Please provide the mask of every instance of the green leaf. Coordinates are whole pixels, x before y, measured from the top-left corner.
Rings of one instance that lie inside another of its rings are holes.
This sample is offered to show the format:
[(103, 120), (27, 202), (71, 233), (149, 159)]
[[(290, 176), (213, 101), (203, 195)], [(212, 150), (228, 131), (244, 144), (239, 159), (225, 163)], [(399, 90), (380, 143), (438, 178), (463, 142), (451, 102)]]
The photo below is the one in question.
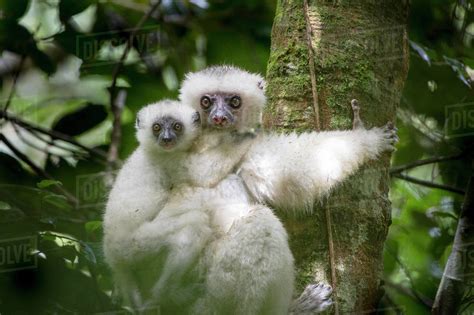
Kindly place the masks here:
[(37, 187), (41, 189), (43, 189), (52, 186), (57, 185), (61, 185), (63, 184), (59, 181), (55, 180), (51, 180), (47, 179), (49, 180), (42, 180), (41, 182), (37, 183)]
[(102, 221), (90, 221), (85, 224), (85, 228), (88, 233), (93, 233), (98, 230), (102, 228)]
[(11, 208), (11, 207), (8, 203), (1, 201), (0, 202), (0, 210), (10, 210)]

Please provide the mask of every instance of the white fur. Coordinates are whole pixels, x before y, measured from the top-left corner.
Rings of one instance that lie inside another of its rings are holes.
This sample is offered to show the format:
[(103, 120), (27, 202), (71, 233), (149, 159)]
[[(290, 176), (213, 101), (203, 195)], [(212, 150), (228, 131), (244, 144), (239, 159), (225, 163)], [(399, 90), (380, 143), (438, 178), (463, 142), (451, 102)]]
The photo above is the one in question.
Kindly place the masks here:
[[(218, 168), (209, 167), (211, 174), (207, 173), (202, 177), (224, 178), (227, 170), (239, 168), (238, 174), (241, 176), (252, 195), (260, 203), (266, 203), (277, 208), (300, 210), (310, 210), (314, 202), (329, 193), (332, 188), (353, 173), (366, 161), (377, 158), (382, 151), (392, 150), (396, 139), (395, 131), (386, 126), (369, 130), (361, 128), (349, 131), (313, 132), (298, 135), (294, 133), (286, 135), (280, 135), (273, 133), (259, 134), (253, 139), (247, 137), (243, 142), (238, 136), (231, 136), (232, 129), (207, 129), (203, 131), (207, 142), (220, 142), (222, 151), (214, 150), (211, 157), (207, 153), (200, 158), (213, 165), (226, 165)], [(201, 119), (206, 120), (206, 114), (200, 108), (200, 99), (205, 93), (220, 92), (239, 94), (243, 98), (241, 110), (242, 117), (260, 117), (265, 104), (264, 90), (260, 87), (264, 85), (263, 79), (258, 75), (230, 66), (216, 66), (194, 73), (187, 74), (180, 91), (180, 98), (183, 103), (201, 111)], [(240, 121), (237, 126), (237, 131), (242, 134), (258, 127), (259, 120), (250, 119)], [(228, 159), (237, 155), (239, 164), (231, 165), (236, 159)], [(359, 106), (353, 109), (359, 121)], [(363, 126), (362, 122), (358, 121), (357, 126)]]
[(294, 133), (286, 135), (264, 134), (259, 136), (253, 143), (243, 160), (239, 173), (256, 200), (261, 203), (267, 203), (279, 209), (302, 210), (311, 210), (314, 202), (320, 200), (330, 192), (332, 188), (356, 171), (364, 162), (377, 157), (384, 151), (391, 149), (393, 132), (388, 129), (380, 128), (375, 128), (370, 130), (360, 129), (349, 131), (313, 132), (298, 135)]
[[(202, 313), (217, 314), (224, 310), (237, 314), (250, 314), (256, 312), (268, 314), (286, 314), (291, 301), (293, 274), (293, 260), (288, 244), (286, 233), (282, 225), (270, 209), (262, 205), (254, 205), (240, 177), (232, 174), (244, 155), (250, 142), (240, 136), (207, 134), (197, 139), (191, 146), (179, 144), (174, 152), (164, 152), (156, 148), (157, 144), (151, 135), (151, 126), (158, 116), (167, 114), (185, 122), (185, 130), (197, 133), (194, 129), (189, 128), (186, 116), (192, 114), (193, 110), (182, 108), (174, 103), (163, 103), (147, 106), (139, 112), (140, 128), (136, 133), (141, 144), (124, 165), (110, 194), (104, 218), (104, 248), (106, 259), (114, 273), (117, 285), (127, 303), (137, 308), (146, 308), (158, 305), (164, 313)], [(169, 108), (170, 104), (179, 110), (175, 113)], [(194, 139), (193, 133), (182, 139)]]
[(158, 154), (162, 153), (167, 154), (156, 144), (156, 140), (153, 136), (151, 127), (158, 117), (168, 116), (181, 121), (185, 128), (184, 133), (176, 147), (172, 151), (173, 153), (187, 150), (200, 133), (200, 126), (193, 123), (193, 115), (196, 111), (189, 107), (184, 105), (180, 102), (168, 100), (165, 100), (146, 106), (140, 110), (137, 116), (137, 126), (136, 136), (143, 148), (151, 150), (150, 154)]
[[(313, 201), (328, 193), (334, 186), (356, 170), (361, 164), (393, 146), (394, 133), (387, 128), (284, 135), (266, 134), (253, 137), (245, 132), (256, 130), (261, 120), (261, 112), (265, 102), (261, 77), (231, 67), (217, 68), (188, 75), (183, 84), (180, 96), (184, 110), (198, 110), (201, 93), (219, 92), (236, 93), (241, 96), (245, 115), (237, 124), (237, 133), (207, 129), (199, 138), (190, 134), (178, 151), (168, 154), (148, 148), (156, 144), (138, 131), (140, 146), (124, 166), (110, 195), (104, 220), (106, 258), (113, 269), (124, 294), (134, 305), (143, 306), (158, 303), (164, 313), (225, 314), (284, 314), (288, 313), (293, 287), (293, 259), (289, 249), (285, 230), (271, 210), (263, 204), (292, 209), (308, 209)], [(319, 309), (305, 298), (305, 309)]]
[(252, 131), (260, 126), (262, 118), (262, 113), (266, 100), (264, 92), (265, 81), (260, 75), (248, 72), (232, 66), (220, 66), (218, 67), (212, 67), (196, 72), (187, 74), (180, 90), (180, 99), (182, 103), (190, 105), (200, 112), (203, 117), (204, 114), (200, 105), (200, 100), (203, 95), (207, 93), (214, 93), (218, 92), (225, 93), (237, 93), (241, 97), (242, 103), (246, 110), (236, 124), (236, 129), (240, 132)]

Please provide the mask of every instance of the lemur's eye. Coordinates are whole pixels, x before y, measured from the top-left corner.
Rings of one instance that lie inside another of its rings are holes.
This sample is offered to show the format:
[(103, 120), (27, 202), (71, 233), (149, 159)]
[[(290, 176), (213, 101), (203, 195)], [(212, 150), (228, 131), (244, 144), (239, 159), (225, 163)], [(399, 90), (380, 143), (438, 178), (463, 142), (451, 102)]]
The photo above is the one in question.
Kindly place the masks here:
[(239, 96), (233, 96), (230, 101), (231, 108), (232, 107), (236, 109), (240, 107), (241, 105), (241, 100)]
[(175, 123), (173, 126), (174, 130), (177, 131), (181, 131), (182, 129), (182, 124), (180, 123)]
[(211, 101), (209, 97), (205, 96), (204, 95), (201, 99), (200, 104), (203, 109), (208, 109), (210, 107), (211, 103)]
[(154, 132), (160, 132), (161, 128), (160, 124), (156, 123), (152, 125), (154, 126), (152, 127)]

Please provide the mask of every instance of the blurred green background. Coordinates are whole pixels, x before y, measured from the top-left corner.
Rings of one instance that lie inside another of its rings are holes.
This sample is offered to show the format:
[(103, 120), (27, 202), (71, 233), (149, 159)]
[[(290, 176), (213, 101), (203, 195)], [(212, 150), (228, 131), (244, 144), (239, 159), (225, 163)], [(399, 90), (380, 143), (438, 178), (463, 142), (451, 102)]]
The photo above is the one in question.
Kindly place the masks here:
[[(8, 117), (0, 116), (0, 136), (5, 140), (0, 145), (0, 248), (5, 251), (18, 241), (28, 245), (36, 259), (23, 262), (32, 268), (14, 271), (8, 260), (0, 263), (0, 314), (95, 313), (116, 309), (110, 272), (104, 264), (101, 252), (101, 219), (106, 193), (107, 166), (106, 159), (113, 122), (108, 89), (131, 32), (150, 7), (147, 1), (117, 0), (100, 1), (92, 0), (0, 0), (0, 63), (2, 108), (8, 107)], [(474, 115), (467, 117), (473, 124), (460, 126), (446, 119), (453, 115), (474, 113), (472, 82), (474, 75), (474, 7), (471, 1), (437, 0), (412, 0), (408, 26), (411, 51), (410, 69), (398, 114), (400, 142), (393, 159), (394, 167), (430, 157), (454, 156), (446, 161), (413, 168), (402, 174), (447, 186), (453, 191), (431, 188), (393, 177), (391, 193), (393, 221), (386, 244), (384, 278), (386, 294), (380, 306), (381, 313), (428, 314), (450, 251), (470, 167), (470, 159), (461, 154), (471, 147), (474, 128)], [(137, 32), (124, 64), (119, 70), (117, 89), (127, 92), (121, 120), (122, 134), (119, 149), (119, 158), (124, 159), (138, 146), (134, 136), (134, 115), (143, 106), (164, 97), (175, 97), (184, 73), (213, 64), (229, 63), (264, 74), (269, 53), (271, 29), (276, 2), (268, 0), (209, 1), (203, 0), (175, 1), (164, 1)], [(473, 296), (465, 296), (465, 312), (469, 312)]]

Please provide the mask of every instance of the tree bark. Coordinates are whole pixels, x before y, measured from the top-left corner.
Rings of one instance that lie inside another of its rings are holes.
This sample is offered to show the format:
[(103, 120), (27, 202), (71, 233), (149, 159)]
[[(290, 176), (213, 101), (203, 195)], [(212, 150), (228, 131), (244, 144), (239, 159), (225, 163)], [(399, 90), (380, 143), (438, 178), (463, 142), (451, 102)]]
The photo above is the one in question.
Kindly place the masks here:
[[(361, 115), (366, 127), (381, 126), (388, 121), (394, 121), (408, 69), (408, 49), (406, 31), (408, 1), (387, 0), (383, 1), (364, 0), (352, 1), (302, 0), (298, 1), (278, 0), (272, 34), (272, 44), (267, 73), (267, 86), (268, 104), (264, 117), (265, 128), (286, 132), (295, 131), (346, 129), (351, 127), (351, 99), (357, 98), (361, 107)], [(391, 218), (391, 209), (388, 197), (389, 179), (388, 173), (389, 157), (388, 153), (377, 161), (369, 163), (359, 172), (335, 190), (328, 199), (318, 203), (312, 214), (296, 217), (287, 215), (282, 218), (290, 235), (290, 243), (296, 261), (297, 275), (297, 294), (308, 282), (325, 281), (333, 285), (337, 299), (335, 313), (370, 312), (376, 309), (381, 295), (382, 252)]]
[(460, 308), (464, 302), (462, 300), (467, 287), (472, 286), (474, 271), (474, 169), (474, 161), (472, 161), (471, 174), (466, 191), (451, 252), (445, 267), (444, 273), (440, 283), (432, 310), (432, 314), (457, 314), (461, 313)]

